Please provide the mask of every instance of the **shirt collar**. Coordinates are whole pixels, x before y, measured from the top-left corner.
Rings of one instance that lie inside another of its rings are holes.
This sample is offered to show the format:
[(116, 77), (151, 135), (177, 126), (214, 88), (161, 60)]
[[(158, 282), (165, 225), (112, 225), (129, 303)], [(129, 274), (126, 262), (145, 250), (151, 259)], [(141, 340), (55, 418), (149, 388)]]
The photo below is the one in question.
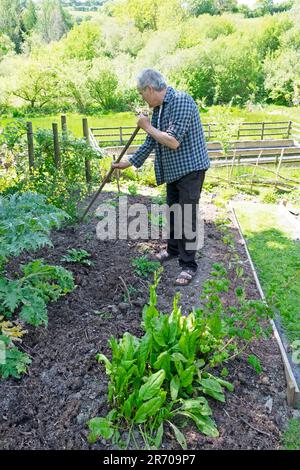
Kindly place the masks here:
[(170, 86), (168, 86), (167, 89), (163, 102), (163, 104), (168, 102), (172, 98), (175, 93), (175, 90)]

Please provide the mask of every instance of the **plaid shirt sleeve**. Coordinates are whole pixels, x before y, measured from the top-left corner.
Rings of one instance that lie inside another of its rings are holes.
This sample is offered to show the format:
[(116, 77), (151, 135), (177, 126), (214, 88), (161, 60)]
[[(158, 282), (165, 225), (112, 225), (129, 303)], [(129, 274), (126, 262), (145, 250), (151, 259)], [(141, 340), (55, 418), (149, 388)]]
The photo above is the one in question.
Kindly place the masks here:
[(174, 137), (180, 144), (188, 130), (193, 116), (195, 111), (192, 100), (189, 99), (189, 96), (181, 94), (176, 97), (176, 102), (172, 110), (170, 117), (170, 123), (168, 128), (166, 131), (169, 135)]
[(128, 158), (129, 162), (137, 168), (141, 167), (144, 162), (150, 154), (152, 151), (155, 145), (155, 141), (152, 137), (148, 135), (145, 140), (145, 141), (133, 155)]

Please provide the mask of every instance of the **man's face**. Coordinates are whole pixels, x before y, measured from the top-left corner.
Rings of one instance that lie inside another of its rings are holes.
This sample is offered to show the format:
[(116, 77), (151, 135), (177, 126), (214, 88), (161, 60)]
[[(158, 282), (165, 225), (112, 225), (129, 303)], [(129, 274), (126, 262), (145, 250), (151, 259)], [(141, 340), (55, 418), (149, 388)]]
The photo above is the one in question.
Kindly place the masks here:
[(143, 99), (148, 103), (149, 107), (154, 107), (158, 105), (159, 104), (157, 96), (156, 97), (157, 93), (151, 86), (147, 86), (143, 89), (138, 89), (139, 92)]

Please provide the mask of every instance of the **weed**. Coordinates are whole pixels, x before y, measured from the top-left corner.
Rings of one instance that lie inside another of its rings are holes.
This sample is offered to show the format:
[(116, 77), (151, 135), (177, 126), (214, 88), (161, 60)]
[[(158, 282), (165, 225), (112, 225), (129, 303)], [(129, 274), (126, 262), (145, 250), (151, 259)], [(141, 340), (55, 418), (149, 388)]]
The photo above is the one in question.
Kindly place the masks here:
[(90, 266), (94, 265), (93, 261), (89, 259), (91, 255), (90, 253), (83, 249), (77, 249), (73, 248), (68, 250), (67, 251), (68, 254), (63, 256), (60, 261), (62, 261), (70, 263), (79, 263), (83, 265)]
[(146, 256), (141, 256), (141, 257), (133, 259), (131, 263), (134, 268), (134, 272), (139, 276), (143, 277), (147, 277), (151, 274), (153, 273), (159, 268), (160, 264), (158, 261), (151, 261), (146, 258)]

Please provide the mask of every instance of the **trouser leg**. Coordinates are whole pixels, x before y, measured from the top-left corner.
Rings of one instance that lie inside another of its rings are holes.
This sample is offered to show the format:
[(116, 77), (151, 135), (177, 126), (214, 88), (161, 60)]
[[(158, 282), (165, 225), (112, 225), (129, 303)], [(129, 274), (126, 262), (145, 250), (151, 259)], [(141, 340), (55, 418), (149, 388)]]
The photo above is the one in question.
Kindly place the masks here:
[(181, 238), (177, 240), (177, 244), (179, 253), (179, 263), (182, 268), (187, 268), (196, 271), (197, 269), (196, 256), (197, 246), (197, 234), (199, 206), (199, 200), (205, 176), (205, 170), (198, 170), (186, 175), (176, 182), (176, 187), (179, 193), (179, 203), (182, 213), (181, 223), (182, 221), (182, 234)]
[[(168, 253), (174, 256), (178, 256), (179, 252), (178, 245), (178, 240), (174, 238), (175, 233), (175, 222), (174, 213), (171, 211), (169, 214), (168, 222), (169, 226), (169, 237), (167, 243), (167, 249)], [(179, 204), (179, 191), (176, 186), (177, 182), (167, 183), (167, 204), (169, 208), (175, 204)]]

